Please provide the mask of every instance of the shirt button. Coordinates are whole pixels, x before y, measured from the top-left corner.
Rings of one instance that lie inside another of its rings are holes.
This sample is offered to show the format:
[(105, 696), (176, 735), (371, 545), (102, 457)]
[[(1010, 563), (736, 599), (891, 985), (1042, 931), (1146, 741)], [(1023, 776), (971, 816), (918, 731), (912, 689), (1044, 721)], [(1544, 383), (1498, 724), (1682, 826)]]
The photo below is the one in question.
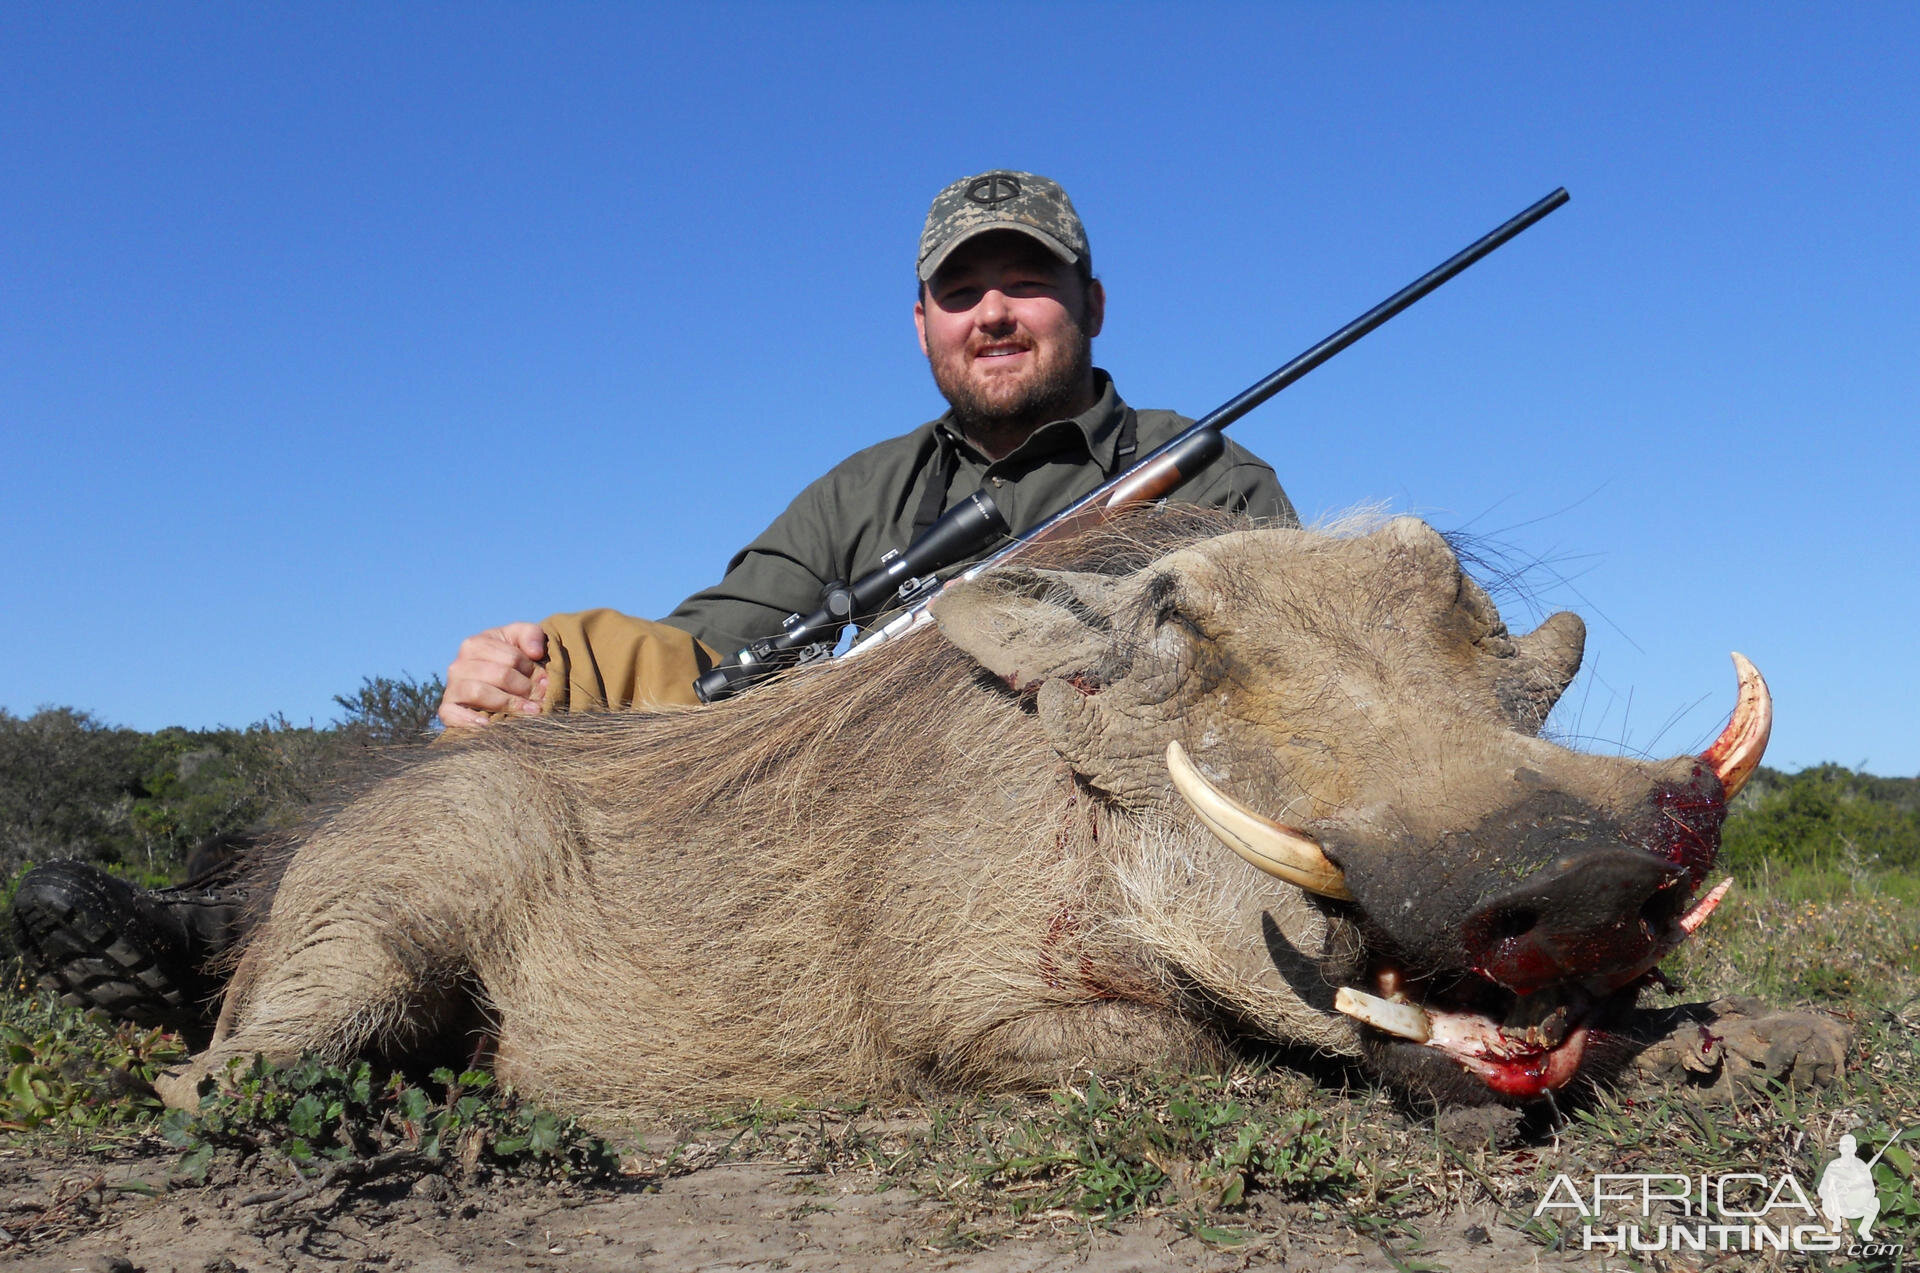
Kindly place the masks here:
[(993, 486), (998, 487), (1002, 487), (1004, 484), (1004, 479), (999, 476), (995, 476), (990, 479)]

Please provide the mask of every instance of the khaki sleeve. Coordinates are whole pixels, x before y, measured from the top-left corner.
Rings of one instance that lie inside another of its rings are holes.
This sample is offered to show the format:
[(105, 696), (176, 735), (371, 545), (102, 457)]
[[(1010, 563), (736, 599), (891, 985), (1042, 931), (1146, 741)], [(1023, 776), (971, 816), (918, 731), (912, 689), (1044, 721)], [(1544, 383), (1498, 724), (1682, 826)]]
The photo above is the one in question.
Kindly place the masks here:
[(692, 681), (720, 660), (713, 650), (683, 630), (604, 608), (550, 616), (541, 623), (547, 640), (548, 692), (542, 707), (544, 713), (606, 711), (699, 705)]

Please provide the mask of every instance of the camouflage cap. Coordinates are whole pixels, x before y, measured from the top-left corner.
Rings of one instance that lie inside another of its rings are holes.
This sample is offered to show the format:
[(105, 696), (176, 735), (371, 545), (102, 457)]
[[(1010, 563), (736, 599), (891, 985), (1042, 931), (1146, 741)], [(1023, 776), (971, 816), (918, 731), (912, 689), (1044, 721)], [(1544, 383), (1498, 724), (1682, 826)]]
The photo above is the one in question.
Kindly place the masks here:
[(959, 180), (942, 190), (932, 201), (920, 241), (917, 270), (920, 281), (928, 281), (959, 245), (981, 234), (999, 230), (1015, 230), (1036, 239), (1069, 265), (1091, 258), (1085, 229), (1065, 191), (1052, 180), (1026, 172), (997, 170)]

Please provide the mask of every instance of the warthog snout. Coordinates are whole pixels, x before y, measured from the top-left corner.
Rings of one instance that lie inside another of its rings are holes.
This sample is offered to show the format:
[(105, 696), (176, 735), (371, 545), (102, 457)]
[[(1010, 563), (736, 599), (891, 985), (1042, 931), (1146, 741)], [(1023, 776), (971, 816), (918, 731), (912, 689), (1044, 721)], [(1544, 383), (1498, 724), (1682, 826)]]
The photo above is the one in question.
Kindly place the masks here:
[(1475, 970), (1507, 989), (1524, 996), (1561, 983), (1585, 983), (1596, 993), (1608, 993), (1645, 972), (1678, 938), (1678, 923), (1688, 894), (1683, 870), (1644, 851), (1624, 846), (1608, 846), (1557, 860), (1484, 903), (1467, 918), (1463, 933), (1468, 959)]

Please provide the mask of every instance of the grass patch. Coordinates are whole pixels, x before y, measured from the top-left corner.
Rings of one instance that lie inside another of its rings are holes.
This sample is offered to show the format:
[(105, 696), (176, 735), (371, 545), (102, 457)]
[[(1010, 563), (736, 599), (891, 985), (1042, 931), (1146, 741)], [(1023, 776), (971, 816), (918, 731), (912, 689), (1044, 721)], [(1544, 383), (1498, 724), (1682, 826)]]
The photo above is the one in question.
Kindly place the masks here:
[(1359, 1183), (1359, 1169), (1342, 1148), (1351, 1138), (1318, 1109), (1275, 1099), (1276, 1087), (1251, 1075), (1163, 1082), (1112, 1082), (1090, 1074), (1085, 1081), (1040, 1103), (954, 1106), (937, 1111), (928, 1134), (889, 1167), (912, 1164), (931, 1193), (1001, 1207), (1016, 1219), (1033, 1212), (1060, 1210), (1107, 1223), (1156, 1206), (1178, 1206), (1206, 1216), (1236, 1208), (1257, 1192), (1302, 1199), (1340, 1195)]
[(1829, 867), (1795, 866), (1762, 871), (1757, 878), (1739, 879), (1716, 916), (1663, 966), (1684, 985), (1723, 994), (1751, 994), (1780, 1004), (1805, 1003), (1856, 1010), (1867, 1005), (1894, 1006), (1920, 993), (1912, 971), (1920, 961), (1920, 874), (1881, 871), (1863, 875)]

